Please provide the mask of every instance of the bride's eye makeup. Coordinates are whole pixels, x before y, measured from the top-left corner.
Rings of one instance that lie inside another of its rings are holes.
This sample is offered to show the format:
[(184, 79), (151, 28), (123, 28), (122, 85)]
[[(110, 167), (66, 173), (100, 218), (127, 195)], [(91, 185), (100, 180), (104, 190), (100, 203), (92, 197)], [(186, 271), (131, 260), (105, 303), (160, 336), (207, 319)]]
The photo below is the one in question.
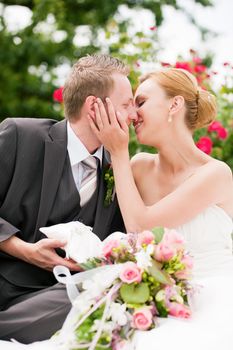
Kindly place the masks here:
[(139, 96), (136, 97), (135, 102), (135, 106), (139, 108), (145, 103), (146, 99), (143, 97), (139, 95)]

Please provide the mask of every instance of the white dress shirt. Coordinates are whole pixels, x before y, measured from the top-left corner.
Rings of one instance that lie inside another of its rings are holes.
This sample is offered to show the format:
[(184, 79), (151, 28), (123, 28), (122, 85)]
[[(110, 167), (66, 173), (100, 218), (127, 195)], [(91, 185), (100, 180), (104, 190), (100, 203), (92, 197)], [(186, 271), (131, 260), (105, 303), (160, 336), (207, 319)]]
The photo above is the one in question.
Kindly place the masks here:
[(81, 181), (85, 174), (85, 170), (81, 162), (89, 156), (91, 155), (96, 157), (100, 160), (100, 164), (102, 164), (103, 146), (99, 147), (95, 153), (94, 154), (90, 154), (86, 148), (75, 133), (74, 132), (70, 125), (69, 121), (67, 121), (67, 148), (70, 160), (73, 175), (76, 186), (79, 191), (80, 187)]

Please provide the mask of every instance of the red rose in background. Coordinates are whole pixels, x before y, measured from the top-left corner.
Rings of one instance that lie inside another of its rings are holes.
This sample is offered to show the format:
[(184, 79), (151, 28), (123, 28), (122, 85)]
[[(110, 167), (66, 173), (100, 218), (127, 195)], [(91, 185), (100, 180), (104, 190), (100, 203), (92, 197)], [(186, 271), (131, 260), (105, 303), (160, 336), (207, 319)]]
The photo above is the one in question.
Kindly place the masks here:
[(207, 67), (204, 65), (199, 64), (195, 66), (194, 69), (196, 73), (202, 73), (206, 71)]
[(220, 128), (222, 128), (222, 124), (218, 121), (215, 121), (211, 123), (208, 127), (208, 132), (216, 131)]
[(189, 63), (190, 62), (176, 62), (175, 67), (176, 68), (184, 69), (190, 72), (192, 72), (192, 69)]
[(213, 121), (215, 122), (212, 122), (208, 128), (208, 132), (216, 132), (219, 138), (223, 140), (227, 138), (228, 134), (228, 132), (226, 128), (224, 128), (222, 124), (218, 121)]
[(62, 103), (63, 101), (63, 93), (62, 95), (63, 91), (63, 87), (61, 87), (57, 89), (53, 92), (53, 100), (57, 102)]
[(218, 129), (217, 132), (219, 139), (222, 139), (223, 140), (227, 138), (228, 134), (227, 128), (226, 130), (223, 126), (222, 128)]
[(211, 138), (207, 136), (203, 137), (202, 136), (196, 144), (197, 147), (205, 153), (208, 154), (210, 154), (212, 150), (212, 143), (213, 145)]

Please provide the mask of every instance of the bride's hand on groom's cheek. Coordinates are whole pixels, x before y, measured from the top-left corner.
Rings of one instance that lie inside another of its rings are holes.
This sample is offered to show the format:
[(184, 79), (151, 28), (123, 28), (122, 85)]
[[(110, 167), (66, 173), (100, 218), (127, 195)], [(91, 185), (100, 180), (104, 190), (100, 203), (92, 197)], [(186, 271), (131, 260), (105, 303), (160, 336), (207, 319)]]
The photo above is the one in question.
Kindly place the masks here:
[(90, 115), (89, 118), (90, 124), (93, 131), (97, 137), (105, 147), (109, 151), (112, 153), (120, 149), (124, 148), (128, 148), (129, 137), (129, 133), (128, 126), (126, 122), (119, 112), (116, 112), (112, 103), (110, 99), (106, 97), (106, 104), (104, 104), (99, 97), (94, 105), (94, 113), (95, 117), (93, 119)]

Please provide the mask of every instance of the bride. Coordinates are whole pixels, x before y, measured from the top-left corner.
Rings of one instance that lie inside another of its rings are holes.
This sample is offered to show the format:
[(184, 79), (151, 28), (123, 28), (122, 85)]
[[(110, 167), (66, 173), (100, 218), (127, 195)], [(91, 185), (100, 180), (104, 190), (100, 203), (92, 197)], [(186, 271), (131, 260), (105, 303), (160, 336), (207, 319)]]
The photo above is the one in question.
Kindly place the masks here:
[(119, 113), (114, 111), (110, 100), (106, 98), (106, 110), (102, 101), (98, 99), (95, 108), (96, 119), (90, 121), (93, 131), (111, 154), (117, 195), (127, 232), (138, 232), (158, 226), (173, 228), (184, 235), (188, 249), (194, 257), (194, 279), (200, 284), (200, 292), (196, 299), (192, 321), (183, 321), (175, 319), (165, 319), (160, 327), (148, 332), (138, 332), (135, 341), (137, 350), (161, 348), (165, 349), (218, 349), (229, 350), (233, 348), (232, 322), (233, 304), (233, 264), (231, 235), (233, 230), (233, 183), (231, 169), (224, 163), (205, 154), (196, 147), (192, 137), (193, 131), (209, 124), (216, 116), (216, 103), (213, 95), (199, 87), (194, 76), (182, 69), (168, 68), (169, 69), (153, 72), (143, 77), (135, 95), (135, 102), (138, 118), (134, 125), (137, 138), (140, 143), (155, 147), (159, 153), (155, 155), (144, 153), (136, 154), (130, 163), (128, 149), (129, 136), (128, 127)]
[[(129, 134), (128, 127), (119, 113), (115, 112), (110, 100), (106, 98), (106, 110), (102, 101), (98, 99), (95, 108), (96, 119), (90, 121), (93, 131), (111, 154), (117, 194), (127, 232), (138, 232), (158, 226), (173, 228), (184, 235), (188, 249), (194, 257), (194, 280), (199, 286), (199, 294), (194, 297), (193, 314), (191, 320), (182, 320), (173, 318), (161, 319), (159, 327), (147, 332), (137, 332), (131, 350), (173, 349), (178, 350), (202, 350), (206, 349), (217, 350), (232, 350), (233, 346), (232, 324), (233, 302), (233, 264), (231, 235), (233, 228), (232, 220), (233, 214), (233, 189), (232, 172), (226, 164), (210, 157), (197, 148), (192, 138), (193, 131), (210, 123), (216, 116), (216, 105), (214, 96), (198, 87), (196, 79), (189, 73), (180, 69), (169, 68), (149, 74), (143, 77), (135, 95), (135, 102), (138, 118), (134, 125), (139, 142), (155, 147), (159, 152), (155, 155), (145, 153), (137, 154), (130, 162), (128, 150)], [(27, 348), (38, 349), (54, 349), (49, 341), (27, 345), (1, 343), (1, 349), (23, 349)]]

